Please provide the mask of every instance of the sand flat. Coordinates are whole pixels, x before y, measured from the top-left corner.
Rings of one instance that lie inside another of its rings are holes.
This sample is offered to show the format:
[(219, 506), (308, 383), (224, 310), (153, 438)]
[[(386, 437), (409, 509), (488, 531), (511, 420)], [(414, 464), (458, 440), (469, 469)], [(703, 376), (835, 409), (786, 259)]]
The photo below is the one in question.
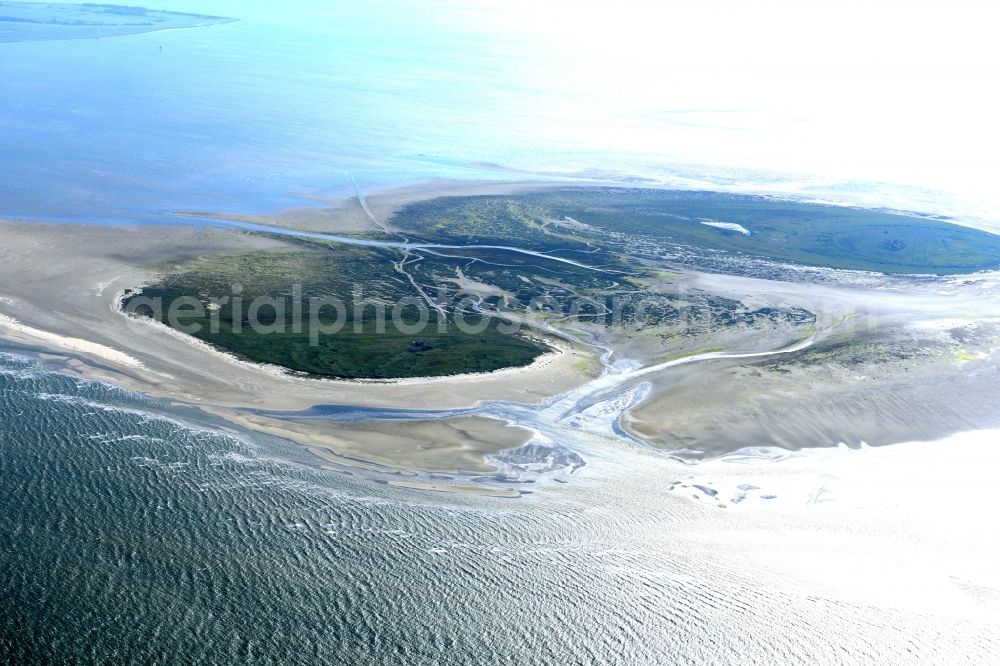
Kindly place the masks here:
[[(201, 256), (242, 250), (287, 248), (289, 244), (234, 229), (187, 226), (108, 226), (0, 221), (0, 336), (29, 348), (69, 358), (64, 370), (94, 379), (111, 382), (152, 396), (197, 406), (252, 428), (274, 431), (274, 426), (236, 416), (241, 408), (263, 408), (276, 411), (298, 411), (325, 404), (446, 409), (473, 406), (486, 398), (535, 403), (585, 383), (596, 371), (589, 351), (565, 345), (526, 368), (509, 369), (486, 374), (390, 382), (361, 382), (322, 380), (290, 375), (277, 368), (247, 363), (158, 323), (127, 318), (117, 307), (122, 291), (151, 281), (157, 269)], [(331, 450), (364, 458), (366, 448), (380, 463), (417, 468), (486, 471), (492, 469), (483, 462), (483, 455), (523, 443), (503, 424), (478, 430), (476, 447), (447, 439), (456, 432), (436, 423), (410, 433), (417, 446), (406, 456), (398, 436), (395, 462), (386, 450), (376, 450), (367, 435), (358, 433), (323, 444)], [(309, 445), (332, 425), (283, 427), (282, 435)]]
[(332, 422), (319, 419), (281, 419), (224, 409), (208, 407), (204, 410), (249, 429), (292, 440), (308, 448), (311, 453), (330, 462), (350, 465), (352, 461), (360, 461), (383, 467), (408, 469), (436, 473), (495, 473), (497, 469), (486, 462), (486, 456), (521, 446), (530, 440), (534, 433), (530, 430), (495, 419), (477, 416), (435, 420), (400, 421), (369, 421), (361, 423)]

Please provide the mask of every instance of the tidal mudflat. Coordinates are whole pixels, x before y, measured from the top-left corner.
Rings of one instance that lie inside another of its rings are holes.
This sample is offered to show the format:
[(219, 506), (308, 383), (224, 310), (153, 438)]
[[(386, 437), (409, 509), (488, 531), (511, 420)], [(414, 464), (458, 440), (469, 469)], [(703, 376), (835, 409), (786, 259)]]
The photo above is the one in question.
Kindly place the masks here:
[[(348, 199), (298, 210), (279, 227), (258, 220), (177, 218), (185, 225), (125, 228), (5, 224), (6, 271), (31, 278), (8, 282), (1, 322), (10, 338), (73, 356), (72, 370), (187, 403), (247, 427), (295, 439), (326, 457), (340, 453), (354, 462), (406, 468), (472, 474), (487, 482), (576, 469), (570, 443), (582, 429), (599, 431), (686, 461), (715, 457), (748, 448), (799, 449), (806, 440), (813, 445), (886, 444), (998, 424), (980, 403), (994, 392), (993, 355), (998, 342), (993, 274), (933, 275), (984, 266), (991, 249), (985, 232), (912, 216), (806, 204), (766, 198), (599, 187), (464, 186), (446, 184)], [(700, 217), (721, 217), (723, 208), (752, 235), (770, 234), (752, 254), (742, 231), (699, 224)], [(850, 237), (824, 244), (794, 231), (804, 224), (817, 236), (832, 234), (845, 215), (869, 221), (848, 226)], [(408, 433), (413, 447), (362, 445), (365, 426), (391, 442), (393, 427)], [(69, 284), (62, 270), (39, 271), (36, 258), (44, 253), (75, 269)], [(309, 302), (323, 297), (342, 303), (310, 323)], [(951, 255), (924, 252), (928, 235), (949, 239)], [(129, 305), (143, 298), (162, 304), (158, 317)], [(481, 419), (472, 431), (455, 419)], [(835, 267), (865, 261), (866, 271)], [(776, 235), (793, 234), (795, 250)], [(921, 271), (892, 274), (889, 265)], [(511, 425), (526, 429), (513, 442)], [(181, 299), (194, 310), (170, 307)], [(859, 242), (866, 233), (884, 240)]]
[(538, 3), (268, 2), (165, 0), (154, 9), (0, 1), (0, 572), (0, 661), (15, 663), (481, 664), (648, 663), (1000, 663), (1000, 539), (990, 517), (997, 463), (1000, 299), (992, 87), (997, 69), (985, 16), (912, 4), (901, 13), (838, 5), (816, 22), (815, 9), (732, 4), (725, 21), (706, 3), (575, 4), (572, 12)]

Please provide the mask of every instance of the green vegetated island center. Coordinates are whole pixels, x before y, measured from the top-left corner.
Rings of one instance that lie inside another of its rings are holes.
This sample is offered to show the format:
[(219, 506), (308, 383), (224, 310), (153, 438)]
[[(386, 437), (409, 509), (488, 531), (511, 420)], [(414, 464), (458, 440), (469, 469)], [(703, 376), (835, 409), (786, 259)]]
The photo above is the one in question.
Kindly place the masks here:
[[(428, 250), (363, 246), (330, 240), (282, 235), (286, 249), (201, 257), (159, 269), (159, 279), (127, 295), (122, 306), (187, 330), (196, 324), (195, 337), (248, 361), (271, 364), (321, 378), (386, 379), (478, 373), (527, 365), (550, 349), (552, 327), (655, 328), (663, 338), (689, 336), (692, 319), (722, 327), (775, 316), (773, 310), (737, 312), (738, 303), (715, 298), (694, 306), (707, 309), (691, 318), (691, 304), (672, 291), (669, 267), (772, 277), (776, 266), (793, 265), (896, 274), (964, 274), (1000, 266), (1000, 236), (939, 220), (897, 213), (721, 193), (597, 187), (568, 187), (523, 194), (440, 197), (403, 206), (388, 222), (394, 234), (363, 235), (366, 239), (407, 240), (414, 244), (463, 246)], [(339, 313), (328, 307), (318, 313), (320, 324), (343, 323), (339, 331), (312, 339), (308, 325), (294, 326), (296, 310), (308, 324), (309, 298), (336, 297), (347, 306)], [(202, 304), (201, 316), (167, 317), (171, 304), (181, 298)], [(283, 307), (260, 307), (255, 313), (256, 328), (249, 325), (249, 305), (260, 296), (280, 301)], [(160, 299), (161, 311), (135, 306), (139, 297)], [(236, 283), (242, 286), (241, 300), (225, 300)], [(434, 299), (421, 313), (415, 302), (426, 295)], [(397, 328), (387, 314), (400, 302)], [(480, 247), (505, 246), (535, 253)]]

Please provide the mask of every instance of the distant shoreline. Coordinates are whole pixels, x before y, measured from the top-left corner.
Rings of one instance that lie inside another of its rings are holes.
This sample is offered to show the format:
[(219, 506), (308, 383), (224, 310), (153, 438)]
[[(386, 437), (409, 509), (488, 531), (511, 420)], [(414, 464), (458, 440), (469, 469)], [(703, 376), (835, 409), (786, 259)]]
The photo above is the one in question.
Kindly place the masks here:
[(91, 3), (80, 4), (4, 2), (0, 6), (0, 43), (102, 39), (169, 30), (197, 28), (236, 22), (240, 19), (175, 11), (154, 10), (138, 7)]

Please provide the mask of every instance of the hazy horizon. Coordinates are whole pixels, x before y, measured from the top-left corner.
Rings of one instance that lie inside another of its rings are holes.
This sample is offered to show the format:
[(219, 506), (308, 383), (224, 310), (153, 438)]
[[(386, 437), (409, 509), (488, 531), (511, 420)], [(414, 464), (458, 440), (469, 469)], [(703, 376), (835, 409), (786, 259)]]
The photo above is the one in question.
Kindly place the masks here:
[[(353, 178), (363, 186), (435, 177), (474, 179), (573, 176), (638, 179), (670, 185), (795, 194), (836, 201), (954, 215), (996, 230), (992, 176), (1000, 160), (991, 82), (997, 79), (1000, 57), (986, 45), (986, 25), (973, 6), (943, 16), (935, 4), (908, 5), (906, 13), (852, 3), (805, 9), (774, 2), (749, 8), (735, 3), (588, 5), (577, 6), (440, 2), (418, 8), (394, 1), (350, 5), (303, 1), (292, 10), (263, 3), (164, 0), (155, 8), (231, 16), (239, 22), (196, 30), (177, 30), (106, 39), (6, 44), (0, 92), (0, 141), (11, 148), (0, 161), (6, 216), (47, 216), (40, 194), (95, 217), (161, 213), (185, 206), (272, 210), (291, 203), (290, 192), (348, 192)], [(130, 190), (133, 200), (106, 199), (109, 186)], [(972, 31), (952, 40), (948, 31), (958, 23)]]

